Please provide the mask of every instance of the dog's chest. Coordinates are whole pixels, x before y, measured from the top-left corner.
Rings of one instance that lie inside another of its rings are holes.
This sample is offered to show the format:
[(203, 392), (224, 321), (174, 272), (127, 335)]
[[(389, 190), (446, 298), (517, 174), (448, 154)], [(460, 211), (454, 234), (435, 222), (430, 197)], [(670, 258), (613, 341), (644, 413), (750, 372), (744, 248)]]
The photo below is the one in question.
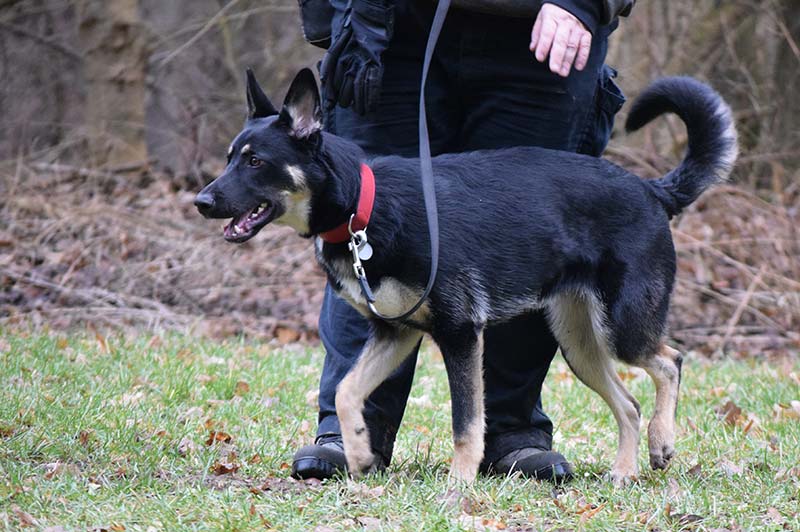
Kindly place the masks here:
[[(325, 271), (334, 278), (338, 287), (337, 293), (362, 315), (371, 318), (375, 317), (367, 305), (359, 283), (354, 274), (352, 262), (344, 258), (334, 258), (330, 260), (326, 260), (322, 252), (322, 240), (316, 239), (316, 255), (317, 259)], [(382, 314), (391, 316), (401, 314), (411, 308), (421, 296), (421, 291), (408, 286), (396, 279), (384, 276), (377, 287), (373, 291), (376, 300), (374, 304), (375, 308)], [(418, 325), (428, 324), (430, 317), (430, 309), (427, 301), (414, 313), (410, 320)]]

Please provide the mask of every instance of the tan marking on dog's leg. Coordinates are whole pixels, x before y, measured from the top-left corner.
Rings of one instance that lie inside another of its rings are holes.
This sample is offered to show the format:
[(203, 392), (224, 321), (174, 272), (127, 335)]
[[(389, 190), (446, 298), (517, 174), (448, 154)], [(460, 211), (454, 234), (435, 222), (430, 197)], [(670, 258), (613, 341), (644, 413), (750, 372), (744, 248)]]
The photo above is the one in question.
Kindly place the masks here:
[(452, 477), (457, 480), (467, 482), (473, 482), (476, 478), (479, 466), (484, 454), (485, 416), (481, 408), (479, 415), (467, 428), (462, 437), (458, 439), (454, 439), (454, 457), (451, 472)]
[(640, 365), (654, 381), (656, 390), (655, 409), (648, 426), (648, 437), (650, 464), (653, 469), (665, 469), (675, 453), (675, 421), (679, 389), (682, 356), (678, 351), (664, 344), (657, 354)]
[(638, 452), (640, 413), (638, 403), (625, 387), (618, 375), (606, 340), (607, 336), (602, 325), (602, 313), (598, 307), (599, 303), (595, 296), (579, 295), (571, 296), (566, 294), (553, 298), (548, 304), (548, 316), (552, 329), (562, 348), (562, 352), (570, 367), (579, 379), (602, 397), (609, 406), (618, 424), (618, 450), (610, 475), (614, 485), (621, 486), (635, 479), (638, 473)]
[(618, 447), (616, 457), (610, 473), (611, 481), (618, 486), (624, 486), (636, 478), (638, 474), (638, 454), (640, 415), (638, 402), (627, 390), (619, 378), (612, 360), (601, 355), (585, 353), (573, 357), (574, 351), (562, 350), (570, 366), (581, 381), (601, 396), (609, 406), (618, 425)]
[(338, 385), (335, 399), (336, 409), (342, 433), (345, 454), (350, 473), (356, 477), (374, 470), (378, 464), (372, 452), (368, 429), (363, 416), (364, 401), (408, 356), (421, 337), (421, 332), (408, 329), (398, 329), (384, 332), (369, 339), (357, 362)]
[[(481, 332), (469, 359), (472, 363), (472, 367), (461, 377), (467, 377), (462, 384), (472, 390), (471, 403), (467, 408), (472, 408), (472, 415), (464, 430), (457, 434), (454, 429), (454, 457), (450, 476), (459, 481), (473, 482), (477, 475), (479, 466), (484, 454), (485, 415), (484, 398), (484, 386), (482, 357), (483, 353), (483, 336)], [(453, 387), (451, 383), (451, 392)]]

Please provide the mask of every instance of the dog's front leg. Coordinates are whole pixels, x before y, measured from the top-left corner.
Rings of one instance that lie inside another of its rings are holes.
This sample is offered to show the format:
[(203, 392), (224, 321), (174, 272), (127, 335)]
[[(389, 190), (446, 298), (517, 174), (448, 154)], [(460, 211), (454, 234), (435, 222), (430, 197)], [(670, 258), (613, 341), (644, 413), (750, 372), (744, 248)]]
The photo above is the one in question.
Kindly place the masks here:
[(475, 479), (484, 451), (485, 415), (484, 410), (483, 351), (483, 327), (472, 324), (467, 324), (463, 326), (450, 328), (442, 334), (438, 334), (435, 338), (441, 349), (447, 371), (451, 394), (454, 447), (454, 457), (450, 475), (457, 480), (471, 482)]
[(343, 438), (344, 448), (350, 474), (356, 477), (374, 470), (377, 464), (371, 449), (369, 433), (363, 415), (364, 401), (409, 355), (421, 339), (421, 332), (411, 329), (390, 327), (376, 322), (371, 335), (355, 365), (338, 385), (335, 402)]

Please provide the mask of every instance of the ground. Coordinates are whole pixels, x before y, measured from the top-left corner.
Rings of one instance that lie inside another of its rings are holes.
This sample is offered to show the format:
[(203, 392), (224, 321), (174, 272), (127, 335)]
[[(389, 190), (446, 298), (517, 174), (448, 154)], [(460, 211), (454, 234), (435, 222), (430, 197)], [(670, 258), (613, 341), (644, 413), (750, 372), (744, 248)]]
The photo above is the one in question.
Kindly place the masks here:
[[(617, 432), (609, 411), (597, 396), (575, 380), (559, 357), (550, 372), (544, 393), (545, 407), (556, 423), (555, 446), (574, 462), (579, 478), (561, 488), (519, 478), (481, 478), (471, 487), (448, 484), (447, 474), (452, 451), (449, 400), (442, 361), (433, 348), (424, 349), (392, 466), (387, 472), (361, 481), (299, 482), (287, 478), (293, 450), (314, 438), (316, 387), (323, 358), (320, 348), (239, 340), (197, 340), (187, 336), (106, 336), (96, 333), (24, 333), (0, 330), (0, 529), (85, 530), (295, 530), (324, 532), (344, 530), (796, 530), (800, 528), (800, 367), (797, 356), (777, 359), (713, 360), (688, 352), (679, 407), (677, 457), (667, 472), (652, 472), (647, 466), (645, 437), (641, 445), (641, 478), (629, 488), (615, 489), (603, 476), (611, 465)], [(622, 369), (621, 374), (641, 403), (646, 416), (652, 411), (653, 386), (645, 376)]]

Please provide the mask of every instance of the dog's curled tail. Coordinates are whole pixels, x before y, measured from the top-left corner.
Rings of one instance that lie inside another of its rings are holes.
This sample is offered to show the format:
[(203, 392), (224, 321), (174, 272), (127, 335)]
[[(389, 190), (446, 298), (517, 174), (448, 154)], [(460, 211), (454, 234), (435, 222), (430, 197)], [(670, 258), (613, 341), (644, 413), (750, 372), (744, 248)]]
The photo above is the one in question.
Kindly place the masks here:
[(628, 132), (635, 131), (663, 113), (674, 112), (685, 122), (688, 133), (688, 148), (684, 159), (678, 167), (659, 179), (647, 182), (664, 206), (670, 218), (675, 215), (698, 198), (702, 192), (715, 183), (725, 180), (729, 176), (738, 154), (737, 133), (730, 108), (717, 93), (707, 85), (690, 77), (669, 77), (658, 80), (648, 87), (634, 102), (625, 126)]

